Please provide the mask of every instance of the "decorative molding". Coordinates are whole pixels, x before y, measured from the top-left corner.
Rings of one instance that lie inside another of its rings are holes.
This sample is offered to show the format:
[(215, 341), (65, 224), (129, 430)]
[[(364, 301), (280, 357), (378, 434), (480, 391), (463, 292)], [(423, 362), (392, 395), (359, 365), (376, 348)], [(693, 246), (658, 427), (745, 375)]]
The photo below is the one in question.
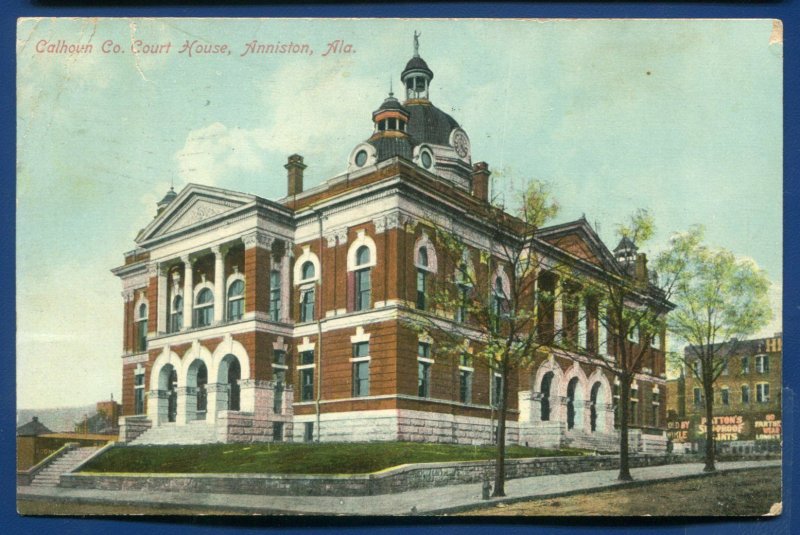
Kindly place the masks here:
[(254, 247), (260, 247), (264, 249), (270, 249), (275, 240), (274, 236), (270, 236), (258, 231), (254, 231), (243, 235), (241, 238), (243, 243), (244, 243), (245, 249), (250, 249)]
[(353, 344), (365, 342), (369, 342), (370, 337), (370, 333), (365, 333), (362, 326), (358, 326), (356, 329), (356, 334), (350, 337), (351, 344)]
[(336, 244), (337, 236), (335, 232), (330, 232), (323, 235), (326, 240), (328, 248), (332, 248), (336, 246)]
[(128, 303), (132, 301), (135, 293), (133, 289), (126, 289), (121, 292), (121, 294), (125, 303)]
[(305, 336), (307, 337), (303, 337), (303, 340), (301, 344), (298, 344), (297, 348), (298, 354), (306, 351), (314, 351), (316, 344), (309, 341), (309, 337)]
[(159, 264), (156, 262), (151, 262), (147, 267), (147, 271), (148, 275), (150, 278), (155, 277), (159, 275)]

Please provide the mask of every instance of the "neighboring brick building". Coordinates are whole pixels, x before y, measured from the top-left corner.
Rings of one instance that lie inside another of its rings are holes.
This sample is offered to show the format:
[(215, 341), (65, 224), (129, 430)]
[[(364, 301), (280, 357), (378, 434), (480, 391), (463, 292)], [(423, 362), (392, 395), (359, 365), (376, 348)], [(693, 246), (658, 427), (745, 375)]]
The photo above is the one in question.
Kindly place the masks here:
[[(401, 75), (407, 98), (402, 104), (390, 94), (372, 115), (373, 135), (350, 152), (346, 172), (306, 191), (303, 186), (304, 158), (293, 154), (286, 165), (288, 195), (279, 201), (191, 183), (178, 194), (171, 190), (159, 204), (157, 217), (136, 237), (136, 248), (125, 254), (125, 264), (112, 271), (123, 280), (124, 311), (122, 439), (128, 439), (153, 426), (140, 440), (155, 436), (156, 428), (175, 428), (173, 436), (160, 431), (161, 440), (267, 441), (272, 440), (418, 440), (467, 443), (491, 442), (496, 378), (485, 361), (436, 355), (436, 341), (417, 334), (403, 319), (425, 313), (425, 286), (451, 280), (456, 268), (437, 252), (432, 223), (453, 229), (469, 246), (468, 266), (507, 285), (507, 274), (492, 255), (493, 230), (482, 216), (489, 204), (489, 165), (472, 161), (468, 136), (453, 118), (430, 103), (428, 92), (433, 73), (416, 52)], [(616, 449), (613, 380), (580, 352), (608, 353), (611, 346), (598, 326), (596, 305), (582, 303), (584, 321), (574, 329), (576, 352), (554, 349), (553, 356), (510, 379), (509, 441), (549, 446), (573, 445)], [(643, 276), (644, 259), (628, 241), (611, 253), (583, 219), (537, 231), (541, 253), (557, 260), (568, 258), (574, 268), (588, 277)], [(663, 333), (634, 385), (633, 441), (640, 449), (660, 448), (665, 442)], [(541, 308), (556, 330), (567, 320), (568, 310), (558, 304)], [(455, 310), (440, 321), (463, 321)], [(475, 331), (469, 344), (480, 344), (480, 332)], [(541, 279), (559, 285), (556, 273)], [(180, 435), (180, 428), (192, 428), (195, 433)]]
[[(739, 341), (722, 344), (718, 350), (720, 355), (727, 355), (727, 365), (714, 385), (714, 425), (716, 429), (715, 438), (722, 449), (780, 449), (781, 423), (782, 334), (777, 332), (773, 337)], [(704, 439), (706, 419), (702, 384), (691, 369), (686, 369), (676, 381), (676, 386), (684, 395), (683, 399), (670, 400), (670, 436), (677, 444), (686, 444), (688, 448)], [(697, 360), (692, 360), (692, 349), (688, 345), (684, 351), (689, 367), (698, 366)]]

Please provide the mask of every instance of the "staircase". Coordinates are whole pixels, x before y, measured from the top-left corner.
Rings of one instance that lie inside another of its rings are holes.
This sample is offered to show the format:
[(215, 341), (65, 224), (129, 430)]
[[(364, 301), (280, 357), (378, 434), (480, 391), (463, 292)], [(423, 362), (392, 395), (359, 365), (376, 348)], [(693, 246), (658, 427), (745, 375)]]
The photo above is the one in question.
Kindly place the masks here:
[(185, 425), (178, 426), (174, 423), (165, 423), (150, 429), (140, 435), (128, 444), (132, 445), (173, 445), (208, 444), (218, 442), (216, 432), (215, 426), (204, 421), (195, 421)]
[(84, 462), (87, 458), (98, 450), (98, 447), (81, 447), (69, 451), (56, 459), (50, 463), (35, 476), (31, 483), (32, 486), (41, 487), (54, 487), (58, 486), (61, 475), (72, 470)]

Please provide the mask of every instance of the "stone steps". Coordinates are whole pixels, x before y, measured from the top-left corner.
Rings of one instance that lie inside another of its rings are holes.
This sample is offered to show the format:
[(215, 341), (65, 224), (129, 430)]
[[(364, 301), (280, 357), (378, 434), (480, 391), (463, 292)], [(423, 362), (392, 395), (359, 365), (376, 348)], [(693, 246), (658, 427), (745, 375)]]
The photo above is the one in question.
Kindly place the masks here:
[(43, 487), (56, 487), (59, 483), (61, 474), (69, 472), (81, 464), (99, 448), (95, 447), (82, 447), (71, 450), (50, 463), (37, 474), (31, 483), (32, 486)]
[(208, 444), (218, 442), (216, 428), (213, 424), (202, 421), (197, 422), (192, 422), (186, 425), (177, 425), (173, 423), (164, 424), (154, 427), (143, 433), (134, 440), (130, 442), (130, 445), (165, 445), (178, 444), (182, 445), (201, 444)]

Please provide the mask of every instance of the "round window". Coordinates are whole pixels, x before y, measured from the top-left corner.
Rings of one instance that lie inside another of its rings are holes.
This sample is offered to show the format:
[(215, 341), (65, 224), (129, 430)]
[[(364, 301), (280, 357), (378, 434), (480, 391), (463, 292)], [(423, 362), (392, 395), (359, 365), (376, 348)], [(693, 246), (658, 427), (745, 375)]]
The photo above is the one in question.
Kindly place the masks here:
[(362, 166), (366, 163), (367, 159), (367, 152), (365, 150), (361, 150), (356, 154), (355, 159), (355, 161), (356, 165), (360, 167)]
[(426, 151), (421, 154), (421, 162), (423, 167), (429, 170), (432, 165), (432, 158), (429, 152)]

